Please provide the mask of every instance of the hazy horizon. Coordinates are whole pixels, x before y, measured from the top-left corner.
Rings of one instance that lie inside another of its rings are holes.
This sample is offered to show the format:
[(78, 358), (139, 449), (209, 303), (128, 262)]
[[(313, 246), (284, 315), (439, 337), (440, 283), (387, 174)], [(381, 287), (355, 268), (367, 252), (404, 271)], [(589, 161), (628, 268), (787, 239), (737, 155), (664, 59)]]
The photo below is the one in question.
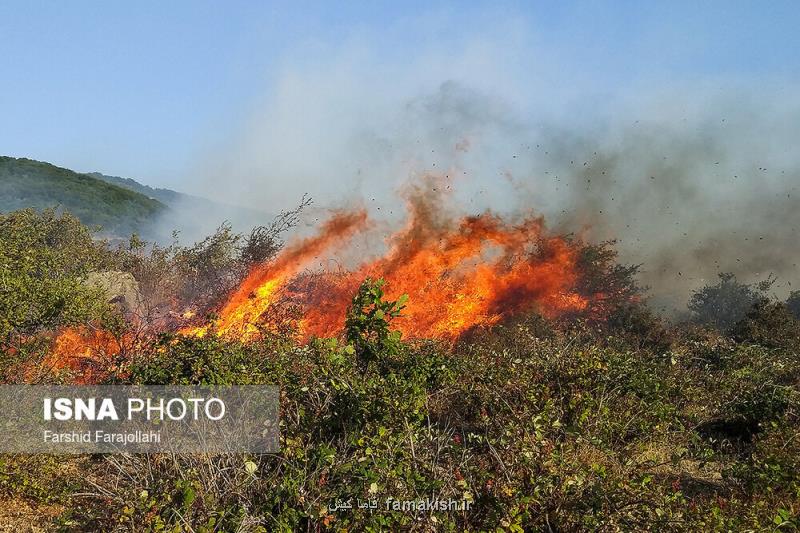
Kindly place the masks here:
[(632, 2), (437, 4), (316, 4), (194, 3), (102, 5), (81, 2), (42, 10), (21, 2), (0, 7), (0, 30), (4, 35), (2, 106), (5, 126), (0, 132), (1, 153), (42, 160), (82, 172), (99, 172), (272, 213), (293, 207), (307, 193), (319, 209), (365, 203), (375, 217), (398, 219), (397, 191), (416, 176), (431, 173), (454, 178), (454, 201), (463, 212), (535, 210), (557, 231), (578, 233), (592, 240), (617, 239), (623, 261), (643, 264), (643, 278), (658, 298), (689, 290), (729, 269), (750, 280), (778, 275), (784, 292), (797, 277), (797, 187), (800, 182), (800, 158), (793, 143), (800, 132), (800, 64), (793, 57), (800, 44), (794, 25), (800, 10), (794, 2), (643, 5)]

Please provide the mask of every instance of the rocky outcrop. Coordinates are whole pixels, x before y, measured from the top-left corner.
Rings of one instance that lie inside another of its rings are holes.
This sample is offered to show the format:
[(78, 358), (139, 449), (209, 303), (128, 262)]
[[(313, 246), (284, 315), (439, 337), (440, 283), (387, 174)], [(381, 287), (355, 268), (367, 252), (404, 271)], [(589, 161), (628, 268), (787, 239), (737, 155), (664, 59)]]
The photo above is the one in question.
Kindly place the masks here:
[(117, 305), (124, 314), (141, 314), (143, 306), (143, 299), (140, 292), (138, 283), (131, 273), (119, 271), (106, 271), (104, 272), (93, 272), (88, 275), (86, 283), (90, 286), (103, 290), (107, 296), (108, 302)]

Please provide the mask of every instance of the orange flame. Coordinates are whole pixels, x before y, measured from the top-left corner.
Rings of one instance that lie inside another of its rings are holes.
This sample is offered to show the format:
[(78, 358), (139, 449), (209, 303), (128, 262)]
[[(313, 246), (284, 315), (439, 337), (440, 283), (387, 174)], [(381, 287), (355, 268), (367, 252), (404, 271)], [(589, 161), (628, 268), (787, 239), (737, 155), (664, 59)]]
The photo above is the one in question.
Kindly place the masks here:
[[(367, 220), (366, 210), (359, 210), (352, 212), (339, 212), (325, 222), (316, 236), (304, 239), (289, 245), (274, 262), (267, 263), (253, 269), (228, 300), (220, 312), (220, 319), (216, 325), (218, 334), (238, 333), (246, 338), (256, 334), (263, 315), (275, 301), (280, 289), (303, 268), (321, 253), (365, 227)], [(204, 336), (208, 330), (208, 325), (197, 328), (186, 328), (180, 332), (186, 334)]]
[[(289, 243), (274, 260), (255, 266), (219, 310), (218, 319), (209, 324), (180, 329), (180, 334), (198, 336), (212, 333), (249, 340), (263, 331), (280, 327), (287, 308), (301, 310), (296, 325), (302, 338), (337, 336), (341, 331), (352, 298), (365, 278), (384, 278), (387, 299), (395, 299), (406, 293), (409, 298), (401, 316), (392, 323), (407, 337), (453, 340), (475, 327), (494, 325), (507, 318), (534, 310), (550, 318), (587, 309), (589, 302), (578, 291), (577, 247), (563, 238), (547, 234), (542, 217), (530, 216), (509, 221), (489, 211), (478, 216), (460, 217), (448, 216), (436, 187), (413, 187), (408, 198), (409, 217), (405, 227), (387, 236), (385, 255), (363, 259), (351, 271), (305, 271), (313, 262), (332, 258), (347, 247), (348, 240), (372, 226), (364, 209), (336, 212), (321, 226), (315, 235)], [(62, 329), (45, 364), (57, 369), (68, 368), (78, 373), (78, 382), (98, 382), (110, 368), (111, 358), (132, 342), (130, 335), (117, 339), (110, 332), (83, 327)], [(191, 309), (182, 315), (186, 321), (194, 317)]]
[(92, 329), (84, 327), (64, 328), (54, 340), (53, 347), (50, 353), (43, 363), (45, 367), (54, 370), (68, 369), (77, 373), (76, 383), (93, 383), (98, 381), (106, 370), (108, 360), (120, 352), (122, 348), (119, 340), (108, 331), (100, 329)]
[[(341, 273), (324, 272), (315, 276), (299, 274), (311, 261), (340, 248), (348, 238), (367, 227), (367, 216), (363, 210), (335, 214), (315, 236), (290, 245), (274, 261), (254, 269), (221, 309), (216, 327), (218, 333), (250, 338), (270, 322), (270, 313), (280, 300), (298, 303), (304, 311), (298, 326), (303, 337), (336, 335), (341, 331), (348, 306), (360, 283), (367, 277), (386, 279), (387, 298), (396, 298), (404, 293), (410, 296), (402, 317), (393, 323), (404, 335), (419, 338), (454, 339), (476, 326), (493, 325), (510, 316), (534, 310), (551, 317), (587, 308), (587, 301), (574, 290), (577, 278), (575, 249), (564, 239), (546, 235), (542, 218), (532, 216), (511, 224), (489, 211), (479, 216), (454, 219), (445, 216), (436, 196), (417, 193), (410, 199), (410, 214), (407, 226), (387, 238), (388, 251), (384, 256), (366, 261), (352, 271)], [(187, 334), (204, 335), (209, 331), (207, 326), (182, 331)]]

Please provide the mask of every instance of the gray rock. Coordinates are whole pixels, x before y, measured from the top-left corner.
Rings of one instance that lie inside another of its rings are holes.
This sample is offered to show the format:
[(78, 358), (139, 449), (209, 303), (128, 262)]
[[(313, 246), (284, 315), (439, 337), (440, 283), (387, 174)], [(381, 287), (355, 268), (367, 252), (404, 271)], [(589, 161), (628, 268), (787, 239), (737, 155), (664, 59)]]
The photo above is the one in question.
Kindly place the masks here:
[(139, 284), (131, 273), (119, 271), (107, 271), (105, 272), (93, 272), (88, 275), (86, 282), (89, 286), (101, 289), (105, 292), (109, 303), (116, 304), (125, 314), (140, 314), (143, 308), (144, 302), (139, 289)]

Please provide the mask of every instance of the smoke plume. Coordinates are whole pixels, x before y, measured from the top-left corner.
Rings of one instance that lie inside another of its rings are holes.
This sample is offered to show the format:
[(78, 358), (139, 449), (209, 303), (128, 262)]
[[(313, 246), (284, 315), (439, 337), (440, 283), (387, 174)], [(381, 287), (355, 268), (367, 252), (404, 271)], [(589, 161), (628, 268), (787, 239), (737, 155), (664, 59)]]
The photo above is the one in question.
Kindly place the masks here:
[[(544, 216), (549, 229), (595, 241), (615, 239), (622, 262), (642, 264), (641, 283), (650, 287), (651, 303), (667, 309), (682, 309), (691, 290), (713, 280), (718, 271), (731, 271), (747, 282), (777, 275), (776, 294), (783, 297), (797, 280), (800, 158), (793, 141), (800, 138), (800, 100), (794, 87), (765, 84), (758, 88), (737, 82), (683, 83), (662, 86), (567, 88), (546, 83), (557, 67), (540, 57), (538, 72), (520, 75), (515, 52), (523, 48), (524, 38), (514, 34), (479, 46), (466, 46), (460, 55), (430, 53), (407, 64), (384, 65), (358, 47), (347, 49), (325, 65), (288, 61), (263, 100), (254, 106), (239, 138), (227, 142), (201, 162), (206, 195), (271, 213), (294, 206), (304, 193), (312, 195), (318, 208), (365, 205), (373, 219), (385, 220), (389, 226), (400, 223), (404, 210), (397, 193), (424, 175), (438, 175), (453, 189), (448, 207), (468, 215), (490, 210), (510, 215), (532, 209)], [(311, 212), (307, 218), (308, 226), (317, 225), (324, 215)], [(559, 78), (580, 81), (580, 73), (565, 73)]]

